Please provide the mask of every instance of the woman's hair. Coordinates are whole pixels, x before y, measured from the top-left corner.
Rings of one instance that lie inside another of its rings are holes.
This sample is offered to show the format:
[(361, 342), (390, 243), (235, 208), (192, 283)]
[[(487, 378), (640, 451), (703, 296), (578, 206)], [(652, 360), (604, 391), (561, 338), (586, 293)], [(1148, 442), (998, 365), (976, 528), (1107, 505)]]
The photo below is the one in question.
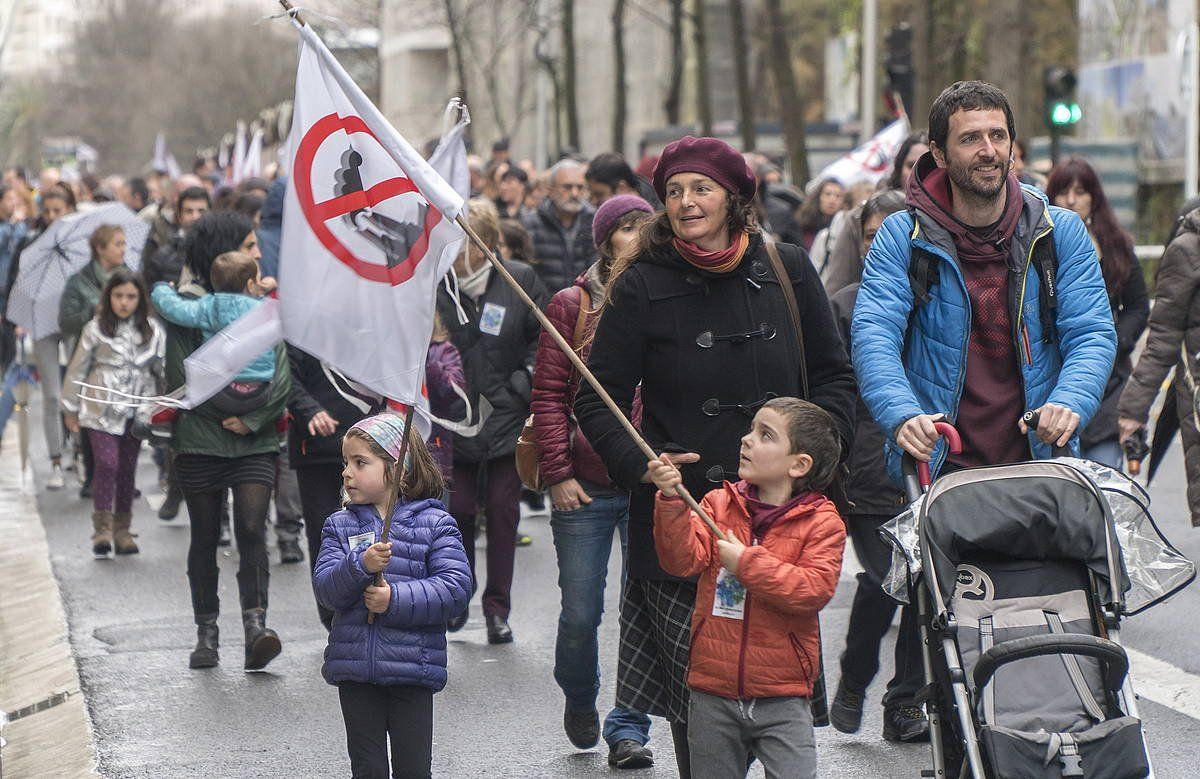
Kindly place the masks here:
[(89, 245), (92, 261), (98, 261), (100, 251), (109, 245), (116, 235), (124, 232), (123, 228), (117, 225), (109, 224), (103, 224), (96, 228), (89, 238)]
[(827, 216), (822, 213), (820, 206), (821, 197), (825, 188), (831, 185), (843, 186), (838, 180), (833, 178), (827, 178), (820, 181), (817, 187), (813, 189), (811, 194), (799, 208), (796, 218), (801, 229), (808, 231), (815, 231), (829, 226), (832, 220), (832, 216)]
[[(77, 205), (77, 199), (71, 188), (66, 184), (61, 181), (52, 185), (40, 194), (43, 207), (47, 200), (58, 200), (64, 203), (67, 207), (69, 212), (75, 212)], [(44, 226), (45, 222), (44, 219), (39, 216), (39, 220)]]
[(119, 320), (113, 310), (111, 298), (113, 290), (125, 284), (133, 284), (137, 289), (139, 297), (137, 307), (130, 318), (141, 335), (142, 343), (146, 343), (151, 339), (153, 332), (149, 317), (149, 300), (145, 283), (139, 274), (123, 266), (119, 266), (112, 271), (102, 291), (97, 314), (98, 326), (102, 334), (109, 338), (114, 337)]
[[(675, 237), (668, 214), (664, 208), (642, 223), (638, 233), (637, 243), (638, 251), (629, 255), (614, 258), (610, 272), (605, 294), (606, 302), (612, 299), (615, 284), (620, 275), (646, 253), (662, 251), (671, 246)], [(739, 194), (726, 191), (728, 209), (726, 223), (731, 235), (741, 232), (756, 233), (760, 231), (753, 201), (744, 198)]]
[(905, 209), (905, 197), (902, 192), (895, 189), (888, 189), (874, 193), (863, 202), (861, 213), (861, 224), (865, 224), (870, 218), (879, 215), (886, 216)]
[(187, 235), (183, 249), (186, 265), (198, 284), (211, 291), (209, 278), (212, 264), (215, 258), (223, 253), (240, 249), (246, 238), (254, 229), (252, 220), (243, 214), (230, 211), (210, 211), (198, 220)]
[[(620, 230), (630, 225), (639, 225), (654, 219), (654, 215), (638, 209), (634, 209), (621, 216), (610, 231), (608, 236), (599, 249), (600, 273), (601, 281), (606, 283), (618, 258), (614, 255), (613, 242), (613, 236)], [(628, 251), (629, 259), (636, 255), (639, 244), (636, 239)]]
[(1050, 174), (1045, 191), (1051, 203), (1060, 195), (1077, 183), (1091, 196), (1092, 204), (1091, 214), (1085, 221), (1101, 253), (1101, 268), (1108, 294), (1112, 297), (1119, 295), (1126, 281), (1134, 259), (1132, 237), (1121, 228), (1109, 203), (1094, 168), (1083, 159), (1071, 158), (1054, 167)]
[(812, 465), (807, 475), (798, 481), (797, 488), (821, 492), (825, 490), (834, 478), (841, 455), (841, 444), (833, 419), (825, 410), (810, 402), (792, 397), (779, 397), (767, 401), (763, 407), (777, 411), (786, 421), (790, 454), (808, 454), (812, 459)]
[(386, 482), (390, 491), (391, 506), (398, 505), (402, 499), (413, 500), (431, 498), (441, 499), (445, 489), (443, 476), (415, 425), (410, 425), (408, 431), (408, 447), (405, 457), (407, 466), (402, 475), (395, 459), (389, 454), (364, 430), (354, 427), (347, 431), (346, 437), (365, 442), (372, 454), (384, 461)]
[(519, 260), (527, 263), (533, 261), (533, 245), (531, 237), (522, 223), (515, 219), (499, 219), (499, 226), (501, 237), (501, 241), (512, 259)]
[(475, 197), (468, 200), (468, 221), (470, 226), (490, 249), (496, 250), (499, 246), (501, 234), (500, 221), (498, 211), (492, 201), (483, 197)]
[(904, 189), (904, 163), (913, 146), (920, 144), (928, 145), (928, 133), (924, 130), (917, 130), (909, 134), (899, 148), (891, 171), (887, 179), (887, 189)]

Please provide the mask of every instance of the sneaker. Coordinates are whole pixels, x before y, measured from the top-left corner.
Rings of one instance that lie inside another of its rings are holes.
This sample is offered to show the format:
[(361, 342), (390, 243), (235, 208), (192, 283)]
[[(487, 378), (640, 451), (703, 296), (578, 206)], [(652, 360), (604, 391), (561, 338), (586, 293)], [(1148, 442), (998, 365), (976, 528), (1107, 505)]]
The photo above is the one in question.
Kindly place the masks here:
[(290, 564), (299, 563), (304, 561), (304, 555), (298, 541), (294, 539), (279, 539), (278, 546), (282, 564)]
[(600, 725), (598, 713), (595, 707), (576, 709), (567, 706), (564, 710), (563, 725), (566, 735), (573, 745), (579, 749), (589, 749), (597, 745), (600, 738)]
[(639, 769), (652, 767), (654, 763), (653, 754), (650, 749), (632, 739), (623, 739), (610, 746), (608, 761), (608, 765), (621, 769)]
[(49, 490), (62, 490), (65, 486), (65, 480), (63, 470), (61, 464), (55, 463), (52, 466), (52, 471), (46, 482), (46, 488)]
[(929, 721), (920, 707), (911, 705), (902, 705), (885, 709), (884, 716), (883, 738), (888, 741), (908, 743), (925, 742), (929, 740)]
[(840, 682), (829, 712), (829, 719), (834, 728), (840, 732), (850, 734), (856, 733), (860, 729), (863, 715), (864, 694), (850, 689)]

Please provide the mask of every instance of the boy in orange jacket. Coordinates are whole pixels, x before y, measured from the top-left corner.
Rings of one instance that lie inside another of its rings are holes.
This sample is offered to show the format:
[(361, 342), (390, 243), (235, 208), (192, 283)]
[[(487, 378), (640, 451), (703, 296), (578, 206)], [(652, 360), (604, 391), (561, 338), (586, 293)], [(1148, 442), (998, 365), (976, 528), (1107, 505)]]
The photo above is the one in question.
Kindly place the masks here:
[(810, 704), (819, 658), (818, 613), (833, 596), (840, 574), (845, 537), (844, 524), (833, 504), (820, 493), (832, 481), (841, 449), (831, 416), (817, 406), (794, 398), (775, 398), (756, 413), (750, 432), (742, 438), (737, 482), (709, 492), (700, 505), (724, 532), (718, 539), (676, 493), (681, 480), (678, 470), (664, 459), (649, 461), (650, 476), (659, 489), (654, 519), (655, 544), (663, 569), (678, 577), (700, 576), (692, 621), (688, 734), (693, 779), (729, 779), (746, 776), (749, 753), (763, 763), (768, 779), (816, 777), (816, 754)]

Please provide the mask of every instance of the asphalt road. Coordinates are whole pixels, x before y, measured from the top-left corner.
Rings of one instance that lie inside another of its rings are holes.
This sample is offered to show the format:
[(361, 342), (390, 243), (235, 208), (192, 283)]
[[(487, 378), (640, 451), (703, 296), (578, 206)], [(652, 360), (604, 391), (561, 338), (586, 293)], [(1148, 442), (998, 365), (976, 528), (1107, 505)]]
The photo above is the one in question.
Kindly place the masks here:
[[(66, 491), (39, 493), (39, 505), (68, 614), (70, 631), (94, 727), (102, 774), (109, 777), (318, 777), (350, 775), (336, 693), (319, 675), (325, 636), (313, 606), (307, 565), (280, 565), (273, 545), (270, 623), (281, 635), (284, 651), (265, 673), (245, 674), (241, 667), (242, 641), (235, 582), (236, 550), (221, 551), (222, 665), (213, 670), (189, 671), (186, 659), (195, 638), (184, 566), (189, 534), (185, 511), (171, 524), (157, 519), (152, 508), (160, 498), (148, 452), (144, 452), (138, 482), (147, 495), (137, 503), (134, 524), (143, 553), (122, 560), (94, 561), (90, 553), (90, 503), (80, 500), (71, 478)], [(489, 647), (476, 600), (468, 626), (450, 639), (450, 686), (436, 697), (435, 774), (450, 777), (585, 777), (610, 775), (604, 748), (576, 751), (561, 732), (562, 697), (552, 678), (554, 636), (558, 609), (555, 563), (547, 516), (528, 516), (521, 525), (534, 544), (518, 550), (511, 623), (517, 640), (509, 646)], [(916, 777), (928, 763), (928, 747), (891, 745), (882, 740), (879, 706), (870, 704), (862, 732), (850, 737), (827, 728), (818, 731), (820, 774), (833, 777)], [(1200, 614), (1200, 598), (1194, 586), (1171, 601), (1127, 622), (1126, 643), (1182, 670), (1178, 698), (1200, 696), (1200, 639), (1192, 627)], [(1147, 732), (1159, 777), (1193, 777), (1200, 722), (1173, 709), (1143, 700)], [(1194, 560), (1200, 558), (1200, 532), (1190, 529), (1183, 498), (1181, 457), (1177, 448), (1152, 492), (1155, 516), (1174, 543)], [(827, 667), (833, 686), (854, 585), (849, 570), (822, 618)], [(616, 649), (616, 587), (610, 584), (602, 636), (603, 687), (601, 703), (611, 702)], [(668, 728), (656, 719), (651, 742), (658, 764), (652, 769), (627, 773), (635, 778), (676, 776)], [(37, 417), (33, 419), (37, 485), (47, 476)], [(890, 673), (890, 648), (885, 648), (882, 671), (869, 693), (875, 704)], [(613, 550), (609, 583), (619, 582), (619, 550)]]

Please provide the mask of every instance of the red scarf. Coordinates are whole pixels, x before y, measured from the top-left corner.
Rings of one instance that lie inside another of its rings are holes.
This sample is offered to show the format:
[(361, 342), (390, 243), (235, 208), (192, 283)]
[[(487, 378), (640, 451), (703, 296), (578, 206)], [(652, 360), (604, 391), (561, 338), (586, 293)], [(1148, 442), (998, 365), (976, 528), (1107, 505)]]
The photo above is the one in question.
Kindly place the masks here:
[(730, 246), (723, 250), (717, 251), (706, 251), (693, 243), (685, 241), (677, 237), (673, 238), (673, 245), (683, 258), (690, 264), (700, 269), (714, 273), (727, 273), (739, 266), (749, 245), (749, 233), (741, 232), (731, 239)]

